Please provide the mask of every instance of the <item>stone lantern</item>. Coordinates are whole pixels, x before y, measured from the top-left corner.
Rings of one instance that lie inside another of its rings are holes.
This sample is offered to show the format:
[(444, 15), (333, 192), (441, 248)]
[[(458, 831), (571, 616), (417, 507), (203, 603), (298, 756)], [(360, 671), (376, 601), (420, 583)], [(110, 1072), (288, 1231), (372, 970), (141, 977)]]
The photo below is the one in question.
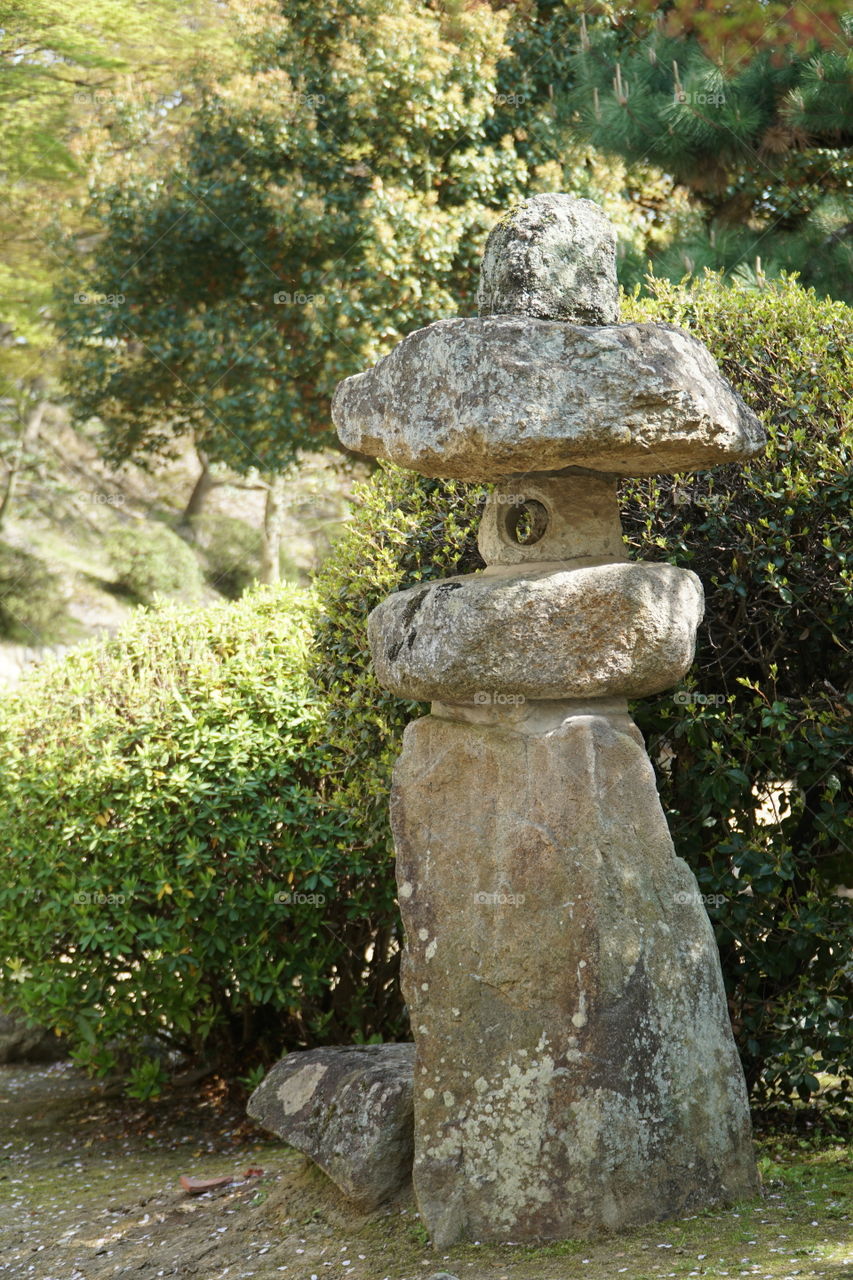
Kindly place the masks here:
[(345, 445), (430, 476), (494, 483), (478, 534), (486, 571), (418, 585), (391, 595), (369, 617), (369, 639), (378, 681), (399, 697), (431, 701), (431, 714), (408, 725), (394, 778), (391, 808), (405, 941), (402, 982), (416, 1044), (414, 1190), (433, 1242), (553, 1239), (627, 1227), (755, 1194), (757, 1185), (745, 1083), (731, 1031), (715, 939), (694, 876), (674, 850), (641, 735), (629, 715), (627, 699), (657, 694), (679, 682), (692, 662), (704, 591), (695, 574), (668, 564), (628, 560), (617, 503), (617, 477), (680, 472), (750, 457), (764, 446), (764, 431), (697, 340), (669, 324), (619, 324), (614, 230), (596, 204), (558, 194), (525, 200), (489, 236), (481, 270), (480, 317), (443, 320), (410, 334), (375, 367), (339, 384), (332, 411)]

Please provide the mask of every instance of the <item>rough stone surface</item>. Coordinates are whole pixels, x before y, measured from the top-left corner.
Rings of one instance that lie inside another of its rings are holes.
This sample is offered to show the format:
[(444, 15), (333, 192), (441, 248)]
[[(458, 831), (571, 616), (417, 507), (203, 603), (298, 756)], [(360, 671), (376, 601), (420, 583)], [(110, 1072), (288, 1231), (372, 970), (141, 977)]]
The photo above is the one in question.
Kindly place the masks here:
[(704, 594), (696, 576), (668, 564), (628, 563), (618, 516), (616, 477), (703, 468), (756, 454), (766, 443), (762, 425), (722, 376), (708, 350), (683, 330), (656, 324), (618, 325), (614, 231), (601, 211), (588, 202), (551, 194), (524, 202), (493, 229), (481, 267), (480, 318), (441, 321), (409, 335), (376, 367), (339, 384), (332, 414), (344, 445), (430, 476), (496, 482), (478, 534), (485, 572), (416, 585), (383, 601), (368, 618), (370, 646), (379, 683), (402, 697), (432, 701), (432, 715), (409, 726), (395, 772), (392, 803), (399, 895), (406, 935), (402, 979), (415, 1039), (415, 1187), (422, 1218), (439, 1249), (461, 1239), (522, 1241), (611, 1231), (694, 1211), (757, 1191), (745, 1083), (732, 1036), (714, 937), (692, 873), (675, 855), (642, 740), (629, 715), (626, 699), (659, 692), (679, 681), (691, 662)]
[(405, 698), (486, 701), (503, 698), (533, 699), (624, 696), (637, 697), (659, 692), (679, 682), (692, 661), (696, 629), (703, 613), (703, 591), (697, 575), (668, 564), (633, 562), (568, 569), (562, 566), (518, 567), (503, 573), (478, 573), (422, 584), (391, 595), (370, 613), (368, 635), (376, 676), (383, 687)]
[(488, 238), (482, 262), (478, 300), (480, 316), (511, 313), (588, 325), (616, 323), (619, 313), (616, 265), (616, 237), (614, 227), (599, 206), (589, 200), (550, 192), (534, 196), (512, 209), (493, 229)]
[(342, 442), (352, 450), (392, 461), (428, 476), (454, 477), (466, 481), (497, 480), (510, 474), (578, 467), (618, 474), (641, 475), (704, 468), (757, 453), (766, 442), (762, 425), (722, 375), (706, 347), (676, 327), (649, 323), (593, 328), (542, 320), (499, 316), (488, 319), (443, 320), (409, 334), (377, 365), (338, 384), (331, 412)]
[[(628, 557), (622, 534), (615, 477), (588, 470), (560, 475), (533, 473), (501, 482), (488, 497), (478, 533), (479, 550), (487, 565), (513, 565), (536, 562), (561, 562), (579, 566), (583, 564), (626, 561)], [(522, 543), (521, 536), (525, 530), (530, 531)]]
[(376, 1208), (410, 1181), (413, 1153), (412, 1087), (415, 1051), (413, 1044), (393, 1044), (323, 1048), (290, 1054), (277, 1063), (249, 1099), (248, 1115), (313, 1160), (351, 1201), (364, 1210)]
[(403, 987), (417, 1041), (415, 1190), (423, 1220), (439, 1249), (457, 1240), (563, 1238), (629, 1227), (757, 1193), (745, 1084), (732, 1036), (714, 936), (691, 872), (673, 849), (641, 737), (626, 715), (589, 715), (554, 706), (548, 718), (534, 708), (535, 732), (429, 716), (409, 725), (395, 775), (392, 803), (399, 895), (406, 935)]
[(58, 1037), (52, 1031), (29, 1024), (26, 1020), (0, 1010), (0, 1064), (4, 1065), (18, 1063), (50, 1063), (63, 1060), (69, 1057), (67, 1043), (64, 1038)]

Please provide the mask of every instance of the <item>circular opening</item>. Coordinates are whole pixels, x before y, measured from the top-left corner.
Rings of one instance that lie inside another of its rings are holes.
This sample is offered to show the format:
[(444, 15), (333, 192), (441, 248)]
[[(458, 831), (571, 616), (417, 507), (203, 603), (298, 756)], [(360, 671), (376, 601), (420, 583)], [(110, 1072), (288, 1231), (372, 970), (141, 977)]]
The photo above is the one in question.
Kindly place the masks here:
[(504, 519), (504, 529), (509, 542), (523, 546), (530, 546), (539, 542), (547, 530), (549, 518), (547, 508), (540, 502), (534, 499), (525, 499), (508, 507)]

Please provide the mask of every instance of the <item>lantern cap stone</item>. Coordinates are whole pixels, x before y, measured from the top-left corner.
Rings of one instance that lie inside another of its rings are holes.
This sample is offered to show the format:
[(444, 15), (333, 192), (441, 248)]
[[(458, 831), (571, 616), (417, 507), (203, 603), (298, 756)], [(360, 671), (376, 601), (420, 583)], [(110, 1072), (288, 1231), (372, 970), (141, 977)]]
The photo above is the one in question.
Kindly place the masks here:
[(515, 206), (492, 230), (487, 241), (482, 262), (478, 300), (480, 316), (511, 314), (591, 325), (617, 323), (619, 316), (615, 229), (600, 207), (592, 201), (559, 193), (539, 194)]
[(442, 320), (410, 334), (373, 368), (340, 382), (332, 402), (332, 417), (344, 446), (429, 476), (488, 482), (530, 471), (554, 471), (572, 467), (636, 476), (701, 469), (755, 455), (767, 441), (761, 423), (721, 374), (710, 352), (695, 338), (674, 326), (650, 323), (590, 327), (520, 316)]

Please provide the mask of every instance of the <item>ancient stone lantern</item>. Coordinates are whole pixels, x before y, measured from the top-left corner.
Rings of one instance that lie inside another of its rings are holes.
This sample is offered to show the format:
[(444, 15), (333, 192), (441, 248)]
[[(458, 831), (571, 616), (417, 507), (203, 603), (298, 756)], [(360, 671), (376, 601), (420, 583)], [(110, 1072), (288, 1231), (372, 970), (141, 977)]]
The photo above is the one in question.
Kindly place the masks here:
[(674, 852), (648, 756), (625, 701), (675, 686), (691, 664), (704, 593), (696, 575), (668, 564), (630, 561), (622, 540), (616, 478), (703, 468), (756, 454), (764, 445), (763, 430), (698, 341), (668, 324), (618, 324), (614, 231), (596, 204), (562, 195), (541, 195), (514, 209), (490, 234), (482, 265), (479, 318), (445, 319), (409, 335), (375, 367), (340, 384), (332, 410), (344, 444), (431, 476), (495, 482), (478, 534), (486, 571), (411, 587), (389, 597), (369, 617), (370, 644), (379, 683), (404, 698), (432, 700), (431, 714), (409, 725), (393, 782), (392, 817), (405, 941), (403, 984), (416, 1043), (414, 1185), (423, 1219), (438, 1247), (455, 1241), (557, 1238), (634, 1225), (754, 1193), (757, 1187), (745, 1083), (731, 1032), (714, 935), (691, 871)]

